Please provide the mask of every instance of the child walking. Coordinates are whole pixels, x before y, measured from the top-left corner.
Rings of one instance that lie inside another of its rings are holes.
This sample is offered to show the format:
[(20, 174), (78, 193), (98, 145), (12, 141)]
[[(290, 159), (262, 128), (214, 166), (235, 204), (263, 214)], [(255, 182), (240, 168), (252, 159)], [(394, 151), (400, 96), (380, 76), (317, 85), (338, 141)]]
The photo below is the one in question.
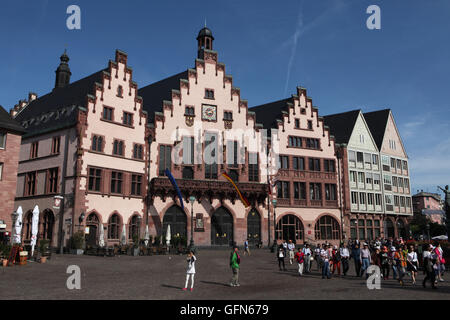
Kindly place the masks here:
[(190, 251), (187, 256), (187, 263), (186, 280), (185, 285), (183, 289), (183, 291), (186, 291), (188, 286), (189, 280), (190, 277), (191, 279), (191, 286), (190, 290), (192, 293), (194, 284), (195, 266), (195, 264), (196, 258), (193, 252), (194, 251)]

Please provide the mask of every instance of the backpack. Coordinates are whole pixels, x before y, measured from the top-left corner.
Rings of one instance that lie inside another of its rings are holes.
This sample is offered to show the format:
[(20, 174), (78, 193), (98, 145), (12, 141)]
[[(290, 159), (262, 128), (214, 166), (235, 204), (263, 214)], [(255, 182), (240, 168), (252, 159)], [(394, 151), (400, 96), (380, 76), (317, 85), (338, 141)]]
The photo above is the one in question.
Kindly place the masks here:
[(238, 253), (236, 253), (237, 257), (237, 263), (240, 264), (240, 257)]

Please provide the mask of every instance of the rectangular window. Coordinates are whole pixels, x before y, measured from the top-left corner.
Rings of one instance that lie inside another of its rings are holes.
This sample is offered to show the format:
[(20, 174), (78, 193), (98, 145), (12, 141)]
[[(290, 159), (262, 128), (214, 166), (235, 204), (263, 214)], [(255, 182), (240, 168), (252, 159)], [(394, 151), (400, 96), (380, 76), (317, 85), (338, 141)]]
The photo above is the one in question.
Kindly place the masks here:
[(401, 169), (402, 167), (402, 160), (398, 159), (396, 161), (396, 167), (397, 169)]
[(411, 198), (407, 197), (406, 198), (406, 206), (407, 208), (411, 208)]
[(184, 136), (182, 140), (183, 142), (183, 164), (193, 165), (194, 163), (194, 137), (190, 137)]
[(364, 184), (365, 180), (365, 173), (363, 172), (358, 172), (358, 182)]
[(259, 166), (258, 153), (249, 153), (249, 181), (259, 181)]
[(287, 156), (281, 156), (280, 154), (279, 159), (279, 164), (281, 169), (289, 169), (289, 157)]
[(192, 107), (186, 106), (185, 109), (185, 116), (193, 116), (195, 115), (195, 111), (194, 107)]
[(408, 189), (410, 188), (409, 183), (409, 179), (408, 178), (404, 178), (404, 187)]
[(88, 190), (93, 191), (100, 192), (101, 190), (102, 171), (101, 169), (91, 168), (89, 170), (88, 186)]
[(371, 158), (371, 154), (365, 153), (364, 154), (364, 162), (367, 164), (371, 164), (372, 160)]
[(399, 206), (399, 196), (394, 196), (394, 204), (395, 206)]
[(104, 120), (113, 121), (113, 108), (107, 107), (104, 106), (103, 108), (103, 112), (102, 117)]
[(407, 161), (404, 160), (402, 161), (403, 165), (403, 170), (408, 170), (408, 166)]
[(113, 145), (113, 153), (114, 155), (118, 155), (123, 156), (124, 154), (124, 142), (120, 140), (114, 140)]
[(286, 199), (290, 197), (289, 188), (289, 182), (285, 181), (278, 181), (277, 184), (277, 197)]
[(306, 183), (304, 182), (294, 182), (294, 198), (297, 199), (305, 200), (306, 198)]
[(51, 153), (54, 154), (59, 154), (60, 150), (60, 137), (58, 136), (59, 137), (54, 137), (52, 138), (52, 142)]
[(30, 172), (26, 174), (25, 181), (25, 196), (28, 196), (35, 195), (36, 191), (36, 176), (37, 176), (36, 172)]
[(378, 155), (374, 154), (372, 154), (372, 164), (374, 165), (378, 165)]
[(307, 124), (307, 128), (310, 130), (314, 129), (313, 128), (313, 124), (312, 120), (308, 120)]
[(214, 99), (214, 90), (210, 89), (205, 89), (205, 98), (208, 99)]
[(113, 193), (122, 194), (123, 174), (122, 172), (112, 171), (111, 174), (111, 186), (110, 190), (112, 194)]
[(382, 164), (388, 166), (390, 165), (390, 161), (388, 156), (384, 156), (383, 154), (382, 159)]
[(35, 143), (34, 141), (31, 145), (30, 159), (33, 159), (38, 157), (38, 149), (39, 143), (37, 140)]
[(366, 204), (366, 194), (364, 193), (359, 193), (359, 196), (360, 204), (364, 204), (362, 205)]
[(357, 172), (355, 171), (350, 171), (350, 181), (356, 183), (357, 181)]
[(336, 184), (325, 184), (325, 190), (326, 200), (335, 200), (337, 199), (336, 192)]
[(395, 168), (396, 166), (396, 162), (394, 158), (390, 158), (390, 164), (391, 168)]
[(6, 147), (6, 133), (4, 133), (0, 132), (0, 149), (5, 149)]
[(358, 203), (358, 193), (356, 192), (351, 192), (351, 203), (357, 205)]
[(312, 149), (316, 149), (316, 150), (320, 149), (320, 144), (319, 139), (309, 138), (307, 138), (306, 141), (306, 148)]
[(374, 194), (372, 193), (368, 193), (367, 196), (367, 201), (368, 205), (369, 205), (373, 206), (374, 204)]
[(0, 182), (2, 180), (3, 168), (4, 164), (2, 163), (0, 163)]
[(132, 126), (133, 122), (133, 114), (127, 112), (123, 112), (123, 124), (128, 126)]
[(91, 150), (94, 151), (103, 152), (103, 138), (104, 137), (95, 135), (92, 137), (92, 141)]
[(373, 176), (373, 181), (374, 185), (378, 185), (379, 187), (380, 183), (380, 174), (378, 174), (374, 173)]
[(320, 200), (322, 199), (321, 188), (321, 184), (319, 183), (310, 183), (310, 200)]
[(349, 162), (353, 164), (353, 166), (356, 162), (356, 155), (355, 151), (348, 151)]
[(293, 169), (296, 170), (304, 171), (305, 169), (305, 159), (302, 157), (293, 157)]
[(58, 168), (52, 168), (47, 171), (47, 193), (57, 193), (58, 191)]
[(366, 184), (371, 185), (372, 185), (373, 181), (373, 177), (372, 173), (368, 173), (364, 174), (366, 175)]
[(159, 175), (164, 177), (165, 173), (165, 169), (167, 169), (171, 170), (171, 158), (172, 146), (160, 145), (159, 156)]
[(403, 197), (400, 197), (400, 205), (401, 207), (405, 207), (405, 197), (401, 196)]
[(139, 175), (132, 174), (131, 189), (131, 195), (141, 196), (142, 194), (142, 177), (143, 176)]
[(295, 128), (298, 128), (296, 129), (300, 128), (300, 120), (299, 119), (295, 119)]
[(302, 146), (302, 139), (301, 137), (289, 136), (288, 139), (288, 144), (290, 147), (294, 147), (301, 148)]
[(363, 163), (363, 153), (361, 152), (357, 152), (357, 162), (359, 163)]
[(136, 159), (143, 159), (143, 150), (144, 146), (140, 144), (134, 144), (133, 149), (133, 158)]
[(398, 186), (398, 181), (397, 177), (393, 176), (392, 179), (392, 185), (396, 187)]
[(314, 158), (309, 158), (309, 171), (320, 171), (320, 159)]
[[(217, 179), (218, 173), (218, 142), (217, 134), (211, 133), (205, 133), (205, 161), (206, 159), (205, 166), (205, 179)], [(211, 152), (208, 155), (207, 152)]]
[(231, 121), (233, 120), (233, 113), (230, 111), (224, 111), (224, 120)]
[(375, 205), (380, 206), (381, 206), (381, 194), (375, 194)]
[(393, 196), (391, 195), (385, 195), (386, 206), (387, 205), (392, 205), (393, 203)]
[(335, 172), (335, 161), (333, 160), (328, 160), (327, 159), (323, 160), (324, 162), (324, 171), (327, 172)]
[(227, 165), (233, 167), (237, 167), (238, 165), (238, 151), (239, 153), (238, 142), (236, 141), (227, 141), (226, 158), (227, 156)]
[(391, 185), (392, 183), (392, 177), (389, 175), (383, 175), (384, 183), (385, 184)]

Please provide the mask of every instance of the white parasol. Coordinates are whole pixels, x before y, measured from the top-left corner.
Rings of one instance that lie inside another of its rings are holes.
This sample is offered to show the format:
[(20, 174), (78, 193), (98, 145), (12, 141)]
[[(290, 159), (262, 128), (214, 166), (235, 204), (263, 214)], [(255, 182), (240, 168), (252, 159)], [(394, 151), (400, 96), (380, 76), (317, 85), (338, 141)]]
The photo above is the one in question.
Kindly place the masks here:
[(127, 243), (126, 232), (126, 228), (124, 223), (123, 226), (121, 237), (121, 243), (122, 245), (126, 245)]
[(31, 256), (33, 256), (34, 252), (34, 248), (36, 244), (38, 231), (39, 221), (39, 209), (38, 205), (36, 205), (33, 210), (32, 215), (32, 228), (31, 243), (32, 249)]
[(433, 240), (448, 240), (448, 236), (445, 235), (442, 235), (438, 236), (432, 237)]
[(170, 223), (167, 228), (166, 235), (166, 243), (168, 247), (170, 244), (171, 236), (171, 232)]
[(148, 246), (148, 243), (150, 238), (148, 224), (147, 224), (145, 229), (144, 240), (146, 246)]
[(22, 229), (23, 213), (22, 208), (23, 207), (19, 206), (16, 212), (17, 216), (14, 227), (14, 232), (13, 243), (16, 244), (21, 244), (21, 233)]
[(104, 234), (104, 229), (103, 224), (100, 224), (99, 242), (99, 246), (102, 247), (106, 246), (105, 245)]

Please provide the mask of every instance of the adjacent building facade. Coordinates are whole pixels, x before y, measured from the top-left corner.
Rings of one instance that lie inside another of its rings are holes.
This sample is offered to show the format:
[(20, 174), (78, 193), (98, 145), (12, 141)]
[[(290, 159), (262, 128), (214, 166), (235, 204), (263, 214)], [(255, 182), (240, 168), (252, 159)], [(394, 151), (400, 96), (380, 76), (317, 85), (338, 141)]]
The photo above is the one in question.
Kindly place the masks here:
[(0, 105), (0, 197), (1, 201), (0, 212), (0, 239), (3, 239), (12, 228), (12, 215), (14, 211), (14, 201), (17, 182), (17, 174), (21, 141), (21, 137), (25, 131), (23, 127), (18, 122), (11, 118), (7, 111)]
[(426, 192), (422, 191), (418, 192), (412, 196), (413, 210), (414, 214), (422, 214), (426, 216), (433, 222), (441, 224), (445, 224), (445, 212), (443, 208), (442, 200), (439, 194)]

